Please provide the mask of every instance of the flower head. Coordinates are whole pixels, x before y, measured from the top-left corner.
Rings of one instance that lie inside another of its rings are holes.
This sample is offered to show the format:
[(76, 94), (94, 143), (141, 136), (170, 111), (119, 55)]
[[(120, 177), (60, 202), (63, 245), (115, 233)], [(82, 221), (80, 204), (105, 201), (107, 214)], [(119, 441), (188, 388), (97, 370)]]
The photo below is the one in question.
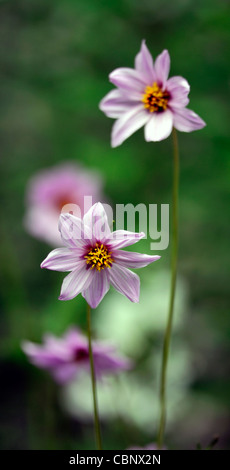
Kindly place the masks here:
[(100, 103), (99, 108), (109, 117), (117, 119), (112, 130), (112, 147), (117, 147), (136, 131), (144, 125), (145, 141), (160, 141), (168, 137), (174, 127), (180, 131), (189, 132), (203, 128), (206, 124), (196, 113), (186, 108), (189, 102), (188, 94), (190, 90), (187, 80), (180, 76), (175, 76), (168, 79), (170, 64), (170, 57), (168, 51), (164, 50), (156, 59), (154, 64), (152, 57), (144, 41), (142, 41), (141, 48), (135, 59), (135, 68), (119, 68), (113, 71), (109, 76), (110, 81), (118, 88), (108, 93)]
[(67, 213), (60, 215), (59, 228), (63, 242), (67, 248), (59, 248), (52, 251), (42, 263), (40, 267), (58, 271), (71, 271), (64, 280), (61, 289), (60, 300), (69, 300), (81, 293), (91, 307), (96, 308), (108, 291), (111, 284), (119, 292), (124, 295), (133, 302), (139, 302), (140, 282), (139, 277), (127, 268), (139, 268), (144, 267), (160, 258), (160, 256), (154, 256), (119, 250), (122, 248), (134, 244), (144, 237), (144, 233), (137, 233), (120, 230), (111, 233), (106, 213), (101, 203), (96, 203), (84, 216), (83, 220)]
[(32, 177), (28, 185), (26, 197), (27, 210), (25, 218), (25, 225), (29, 233), (38, 238), (44, 240), (54, 246), (60, 246), (61, 242), (61, 238), (58, 229), (58, 220), (63, 206), (70, 203), (78, 206), (82, 214), (84, 214), (84, 196), (92, 196), (92, 204), (101, 198), (101, 194), (102, 182), (100, 176), (97, 172), (87, 170), (76, 164), (62, 164), (47, 170), (43, 170)]
[[(87, 338), (77, 329), (71, 328), (65, 334), (62, 338), (58, 338), (51, 334), (45, 334), (43, 345), (38, 345), (28, 341), (22, 342), (22, 349), (28, 357), (31, 363), (40, 368), (48, 370), (56, 381), (60, 383), (66, 383), (71, 381), (83, 370), (90, 372), (90, 362)], [(119, 357), (115, 352), (113, 347), (97, 342), (93, 342), (93, 352), (96, 377), (100, 378), (105, 374), (114, 374), (122, 370), (130, 369), (132, 363), (128, 359)]]

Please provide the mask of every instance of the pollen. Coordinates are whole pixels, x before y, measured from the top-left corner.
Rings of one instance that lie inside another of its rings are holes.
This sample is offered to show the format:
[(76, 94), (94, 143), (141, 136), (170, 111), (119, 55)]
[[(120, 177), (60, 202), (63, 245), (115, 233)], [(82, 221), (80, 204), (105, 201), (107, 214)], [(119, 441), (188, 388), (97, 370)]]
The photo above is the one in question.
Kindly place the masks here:
[(96, 268), (97, 272), (105, 268), (111, 268), (111, 266), (114, 261), (112, 257), (111, 256), (111, 252), (109, 252), (106, 246), (102, 244), (97, 242), (95, 246), (90, 248), (88, 252), (84, 257), (86, 260), (87, 265), (91, 268), (90, 269)]
[(160, 88), (156, 82), (154, 82), (152, 86), (147, 86), (145, 90), (145, 94), (143, 96), (142, 102), (144, 103), (144, 107), (151, 113), (156, 112), (161, 112), (166, 110), (168, 106), (168, 101), (170, 96), (168, 92), (166, 90), (164, 91)]

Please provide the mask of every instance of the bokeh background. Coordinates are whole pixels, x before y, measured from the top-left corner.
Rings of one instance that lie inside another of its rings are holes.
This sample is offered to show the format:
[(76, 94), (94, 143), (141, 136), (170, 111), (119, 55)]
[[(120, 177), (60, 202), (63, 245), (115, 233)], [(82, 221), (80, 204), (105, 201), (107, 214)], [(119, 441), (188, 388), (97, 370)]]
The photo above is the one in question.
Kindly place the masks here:
[[(104, 196), (112, 203), (171, 203), (172, 147), (171, 137), (161, 143), (149, 144), (143, 140), (143, 128), (115, 150), (110, 147), (111, 120), (98, 110), (98, 103), (111, 88), (107, 76), (115, 67), (132, 66), (143, 37), (154, 57), (167, 47), (171, 56), (171, 75), (183, 75), (191, 84), (190, 107), (208, 123), (206, 129), (189, 134), (179, 133), (181, 163), (180, 194), (180, 237), (179, 270), (176, 312), (170, 362), (168, 399), (169, 410), (166, 444), (171, 449), (195, 449), (199, 442), (205, 447), (215, 434), (221, 436), (217, 448), (230, 449), (230, 389), (229, 242), (230, 167), (229, 148), (229, 6), (227, 1), (205, 0), (199, 3), (189, 0), (112, 0), (108, 2), (104, 0), (14, 0), (0, 2), (1, 137), (0, 276), (1, 342), (0, 435), (1, 449), (93, 449), (94, 443), (88, 376), (67, 387), (58, 387), (46, 373), (30, 365), (20, 346), (23, 339), (39, 342), (47, 331), (61, 336), (70, 325), (85, 327), (85, 304), (81, 296), (69, 302), (57, 301), (63, 274), (40, 269), (40, 264), (52, 247), (31, 236), (25, 229), (24, 220), (26, 209), (25, 196), (29, 180), (39, 172), (66, 161), (80, 164), (87, 170), (98, 170), (104, 183)], [(124, 449), (133, 444), (145, 445), (155, 440), (158, 414), (157, 399), (162, 343), (169, 290), (170, 247), (161, 253), (161, 260), (140, 271), (142, 285), (140, 305), (134, 305), (112, 290), (98, 309), (93, 312), (94, 335), (114, 343), (135, 362), (134, 370), (115, 379), (109, 379), (99, 386), (99, 402), (102, 415), (104, 446), (108, 449)], [(143, 240), (139, 245), (141, 251), (149, 252), (149, 240)]]

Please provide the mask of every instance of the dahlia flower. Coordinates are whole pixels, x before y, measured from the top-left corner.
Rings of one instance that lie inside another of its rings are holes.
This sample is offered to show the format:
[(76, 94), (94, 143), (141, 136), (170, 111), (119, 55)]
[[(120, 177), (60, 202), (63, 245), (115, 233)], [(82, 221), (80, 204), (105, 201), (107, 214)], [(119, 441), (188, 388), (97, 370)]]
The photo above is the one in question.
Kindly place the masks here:
[(96, 308), (108, 291), (111, 284), (117, 291), (124, 295), (133, 302), (139, 302), (140, 285), (140, 281), (139, 277), (127, 268), (139, 268), (144, 267), (160, 258), (160, 256), (152, 256), (133, 252), (123, 251), (119, 249), (134, 244), (144, 237), (144, 233), (137, 233), (120, 230), (111, 233), (106, 213), (101, 203), (97, 203), (84, 215), (83, 220), (68, 213), (61, 214), (59, 225), (62, 240), (66, 247), (60, 248), (53, 250), (41, 264), (42, 268), (59, 271), (71, 271), (64, 280), (61, 289), (60, 300), (69, 300), (81, 293), (91, 307)]
[(109, 76), (109, 80), (118, 88), (109, 92), (102, 100), (99, 105), (100, 109), (109, 117), (117, 119), (112, 129), (112, 134), (111, 143), (112, 147), (116, 147), (121, 144), (136, 131), (144, 125), (145, 141), (160, 141), (168, 137), (174, 127), (180, 131), (189, 132), (203, 128), (206, 124), (196, 113), (186, 108), (189, 102), (188, 94), (190, 90), (187, 80), (180, 76), (168, 77), (170, 66), (170, 57), (168, 51), (164, 50), (156, 59), (154, 64), (152, 57), (144, 41), (142, 41), (141, 48), (135, 59), (135, 68), (121, 68), (115, 69)]
[[(88, 345), (88, 340), (78, 329), (70, 328), (62, 338), (58, 338), (51, 334), (44, 335), (44, 340), (42, 345), (38, 345), (29, 341), (22, 342), (22, 349), (28, 357), (31, 363), (40, 368), (48, 370), (54, 379), (59, 383), (64, 383), (71, 382), (83, 370), (90, 372), (90, 365)], [(120, 357), (116, 355), (113, 347), (97, 342), (93, 342), (93, 353), (96, 378), (100, 378), (105, 374), (113, 374), (123, 370), (130, 369), (132, 363), (128, 359)]]
[(83, 167), (73, 163), (65, 163), (46, 170), (42, 170), (32, 177), (28, 184), (26, 196), (26, 204), (27, 208), (24, 223), (26, 228), (30, 234), (49, 243), (52, 246), (60, 246), (61, 242), (61, 238), (58, 229), (58, 220), (63, 206), (70, 203), (78, 206), (83, 216), (84, 212), (84, 196), (91, 196), (92, 200), (92, 204), (101, 199), (102, 193), (102, 181), (100, 175), (96, 172), (84, 169)]

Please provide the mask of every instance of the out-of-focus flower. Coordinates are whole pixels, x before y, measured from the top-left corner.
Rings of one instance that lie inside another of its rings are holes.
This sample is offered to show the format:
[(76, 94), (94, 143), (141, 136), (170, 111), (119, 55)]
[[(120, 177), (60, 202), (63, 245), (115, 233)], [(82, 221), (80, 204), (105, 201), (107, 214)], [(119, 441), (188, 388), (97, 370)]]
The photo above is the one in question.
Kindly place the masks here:
[[(82, 370), (90, 372), (90, 365), (88, 345), (87, 339), (78, 329), (70, 328), (61, 339), (49, 334), (44, 335), (44, 345), (38, 345), (28, 341), (22, 342), (22, 348), (28, 357), (31, 363), (42, 369), (47, 369), (58, 383), (65, 383), (73, 381)], [(132, 363), (127, 359), (116, 355), (113, 347), (94, 341), (92, 347), (93, 351), (95, 371), (97, 378), (101, 378), (105, 374), (115, 374), (122, 370), (130, 369)]]
[(161, 449), (158, 448), (157, 444), (153, 443), (151, 444), (149, 444), (144, 447), (137, 447), (139, 446), (133, 447), (129, 447), (127, 450), (166, 450), (166, 447), (162, 447)]
[(125, 140), (144, 125), (145, 141), (160, 141), (168, 137), (174, 127), (180, 131), (189, 132), (203, 128), (206, 124), (196, 113), (186, 108), (189, 102), (188, 94), (190, 90), (187, 80), (180, 76), (175, 76), (168, 79), (170, 64), (170, 57), (168, 51), (164, 50), (156, 59), (155, 64), (144, 40), (142, 43), (141, 48), (135, 59), (135, 68), (119, 68), (114, 70), (109, 76), (110, 81), (118, 88), (108, 93), (100, 103), (99, 108), (109, 117), (117, 119), (113, 126), (111, 143), (112, 147), (117, 147)]
[(91, 170), (87, 170), (76, 164), (72, 163), (68, 163), (38, 172), (29, 182), (26, 195), (26, 203), (27, 209), (24, 222), (26, 228), (30, 234), (49, 243), (54, 246), (60, 246), (61, 242), (61, 238), (58, 229), (58, 221), (62, 208), (67, 204), (73, 204), (78, 205), (82, 215), (84, 214), (84, 196), (90, 196), (92, 199), (92, 204), (101, 199), (102, 195), (102, 178), (98, 173)]
[(59, 228), (63, 242), (68, 248), (59, 248), (52, 251), (42, 263), (40, 267), (58, 271), (72, 271), (64, 280), (61, 289), (60, 300), (69, 300), (81, 293), (91, 307), (96, 308), (108, 291), (111, 284), (119, 292), (124, 295), (133, 302), (139, 302), (140, 284), (140, 280), (138, 276), (127, 268), (139, 268), (144, 267), (160, 258), (160, 256), (155, 256), (125, 251), (120, 251), (121, 248), (134, 244), (145, 236), (144, 232), (140, 233), (129, 232), (122, 229), (111, 233), (106, 213), (101, 203), (96, 203), (85, 215), (83, 220), (67, 213), (61, 214), (60, 219)]

